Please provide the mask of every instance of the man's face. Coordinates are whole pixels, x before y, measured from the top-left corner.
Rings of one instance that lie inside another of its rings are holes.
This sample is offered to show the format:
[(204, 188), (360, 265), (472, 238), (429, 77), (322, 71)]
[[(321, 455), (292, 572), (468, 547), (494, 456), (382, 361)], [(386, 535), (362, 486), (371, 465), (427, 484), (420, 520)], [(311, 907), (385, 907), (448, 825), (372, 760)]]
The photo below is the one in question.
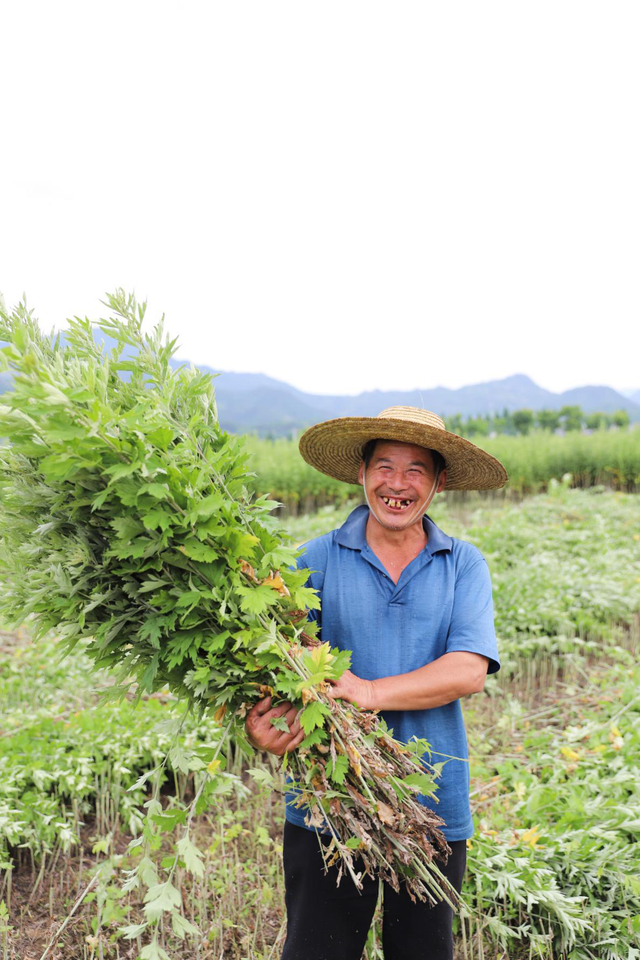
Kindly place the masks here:
[(368, 467), (361, 463), (359, 479), (364, 486), (368, 501), (374, 516), (382, 525), (390, 529), (401, 530), (421, 521), (433, 493), (442, 491), (446, 482), (446, 470), (442, 471), (437, 486), (434, 491), (435, 469), (431, 452), (423, 447), (398, 441), (378, 441)]

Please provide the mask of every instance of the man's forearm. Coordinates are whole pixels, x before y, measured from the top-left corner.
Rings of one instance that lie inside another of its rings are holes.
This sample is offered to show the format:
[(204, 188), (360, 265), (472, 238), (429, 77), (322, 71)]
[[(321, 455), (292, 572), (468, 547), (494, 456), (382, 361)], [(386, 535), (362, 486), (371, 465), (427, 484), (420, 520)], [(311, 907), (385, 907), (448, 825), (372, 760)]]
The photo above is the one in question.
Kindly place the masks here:
[(355, 702), (366, 709), (379, 710), (421, 710), (434, 708), (454, 701), (465, 695), (482, 690), (488, 667), (488, 659), (478, 654), (467, 652), (451, 652), (432, 662), (411, 672), (369, 681), (348, 673), (336, 683), (334, 695)]
[(373, 709), (388, 710), (420, 710), (434, 708), (454, 701), (467, 694), (480, 691), (483, 687), (487, 669), (487, 659), (477, 654), (453, 652), (445, 655), (429, 664), (409, 673), (372, 680), (373, 694)]

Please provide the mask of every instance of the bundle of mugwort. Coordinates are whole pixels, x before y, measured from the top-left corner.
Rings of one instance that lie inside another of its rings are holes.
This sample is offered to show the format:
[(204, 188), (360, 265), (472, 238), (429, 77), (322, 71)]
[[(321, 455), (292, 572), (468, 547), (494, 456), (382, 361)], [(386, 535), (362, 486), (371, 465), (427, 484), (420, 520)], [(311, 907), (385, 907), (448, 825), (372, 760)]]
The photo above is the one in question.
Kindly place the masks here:
[(0, 537), (0, 614), (15, 624), (29, 617), (36, 639), (53, 629), (67, 655), (78, 645), (101, 667), (116, 669), (120, 694), (134, 688), (139, 696), (165, 687), (197, 709), (218, 711), (235, 742), (246, 748), (243, 719), (249, 707), (267, 693), (299, 703), (306, 740), (284, 760), (315, 825), (321, 822), (333, 837), (327, 856), (360, 883), (362, 866), (397, 887), (403, 880), (414, 898), (455, 902), (456, 896), (433, 860), (448, 853), (439, 818), (417, 798), (435, 793), (435, 773), (423, 760), (428, 743), (397, 743), (378, 716), (329, 697), (330, 682), (347, 668), (350, 656), (318, 641), (305, 611), (318, 606), (317, 595), (304, 585), (308, 572), (294, 569), (296, 553), (272, 515), (275, 503), (246, 493), (247, 459), (241, 439), (226, 434), (219, 426), (210, 375), (170, 363), (176, 343), (164, 340), (161, 322), (150, 335), (142, 332), (144, 306), (119, 291), (107, 300), (113, 317), (96, 325), (117, 343), (110, 351), (96, 342), (91, 322), (75, 318), (62, 338), (44, 335), (24, 305), (0, 319), (2, 365), (13, 373), (12, 390), (0, 400)]

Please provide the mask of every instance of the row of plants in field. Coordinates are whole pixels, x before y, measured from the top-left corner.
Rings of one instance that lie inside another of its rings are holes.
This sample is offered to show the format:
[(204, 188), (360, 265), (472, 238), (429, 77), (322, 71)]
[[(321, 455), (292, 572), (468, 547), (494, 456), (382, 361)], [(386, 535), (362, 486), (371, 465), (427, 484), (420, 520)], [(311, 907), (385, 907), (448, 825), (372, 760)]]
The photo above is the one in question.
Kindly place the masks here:
[(572, 960), (627, 960), (640, 945), (640, 894), (638, 842), (640, 831), (640, 700), (638, 693), (640, 670), (630, 654), (627, 663), (583, 667), (575, 683), (561, 682), (534, 697), (511, 696), (498, 699), (487, 709), (486, 698), (473, 698), (467, 708), (476, 835), (468, 844), (468, 873), (465, 891), (466, 908), (457, 922), (461, 937), (468, 937), (470, 956), (482, 955), (479, 945), (483, 940), (508, 956), (566, 957)]
[[(472, 789), (476, 834), (468, 846), (468, 870), (463, 892), (465, 905), (456, 922), (459, 949), (467, 959), (489, 956), (627, 960), (640, 932), (640, 891), (637, 846), (640, 779), (638, 771), (640, 704), (637, 692), (640, 675), (637, 665), (587, 667), (578, 683), (561, 683), (538, 699), (503, 691), (501, 696), (472, 698), (466, 705), (472, 763)], [(85, 909), (84, 944), (109, 951), (135, 931), (144, 915), (140, 892), (134, 888), (123, 892), (116, 878), (137, 862), (114, 852), (118, 823), (107, 816), (101, 825), (87, 814), (64, 821), (73, 808), (73, 786), (66, 778), (70, 769), (88, 781), (94, 773), (96, 813), (115, 808), (123, 783), (128, 783), (140, 758), (134, 741), (140, 737), (150, 770), (169, 745), (157, 721), (168, 705), (159, 700), (143, 701), (131, 717), (118, 710), (117, 720), (104, 731), (104, 706), (95, 709), (89, 738), (83, 713), (69, 712), (57, 739), (46, 740), (46, 713), (52, 723), (71, 700), (54, 687), (55, 673), (46, 674), (52, 650), (20, 644), (5, 644), (3, 668), (16, 695), (14, 660), (24, 660), (22, 704), (26, 711), (34, 681), (44, 693), (49, 680), (52, 694), (28, 733), (14, 733), (7, 771), (15, 789), (11, 760), (20, 752), (34, 774), (22, 798), (24, 811), (49, 822), (41, 828), (40, 886), (45, 876), (62, 871), (67, 844), (78, 841), (83, 818), (91, 825), (90, 845), (102, 864), (100, 883)], [(202, 957), (266, 957), (282, 929), (283, 913), (278, 834), (282, 818), (281, 800), (271, 790), (274, 765), (255, 762), (249, 783), (243, 783), (243, 765), (237, 763), (226, 772), (225, 787), (194, 826), (205, 854), (200, 872), (180, 876), (187, 921), (204, 935)], [(164, 809), (155, 816), (161, 845), (163, 821), (186, 807), (178, 788), (166, 797)], [(126, 774), (101, 780), (105, 761)], [(79, 669), (76, 676), (76, 695), (91, 678)], [(368, 945), (371, 960), (379, 956), (375, 929)], [(207, 732), (191, 730), (192, 743), (206, 742)], [(167, 933), (167, 947), (180, 935)], [(130, 824), (121, 819), (120, 828), (127, 834)], [(132, 727), (130, 736), (118, 728), (127, 724)], [(134, 793), (141, 812), (143, 798)], [(174, 772), (180, 777), (180, 756)]]
[[(553, 481), (547, 494), (527, 498), (517, 505), (507, 501), (477, 499), (466, 505), (441, 496), (432, 503), (429, 514), (447, 534), (473, 542), (482, 551), (491, 569), (496, 627), (504, 662), (502, 676), (530, 677), (532, 670), (561, 667), (567, 654), (597, 655), (606, 643), (609, 652), (627, 636), (640, 610), (640, 537), (637, 495), (592, 489), (581, 490)], [(288, 526), (298, 543), (319, 536), (340, 525), (357, 502), (353, 501), (341, 507), (326, 506), (311, 517), (288, 518)]]
[[(470, 866), (465, 895), (468, 911), (459, 920), (459, 942), (469, 958), (481, 957), (482, 943), (510, 956), (569, 957), (573, 960), (627, 959), (638, 931), (637, 848), (631, 842), (639, 827), (631, 812), (637, 805), (637, 670), (627, 653), (640, 603), (640, 536), (637, 532), (637, 500), (630, 495), (574, 490), (558, 484), (550, 494), (515, 504), (493, 502), (463, 509), (445, 500), (434, 506), (433, 517), (447, 532), (476, 542), (492, 568), (504, 671), (488, 681), (487, 693), (467, 701), (473, 768), (477, 833), (469, 849)], [(121, 877), (134, 877), (171, 849), (166, 831), (183, 816), (196, 779), (216, 784), (191, 825), (202, 858), (187, 847), (173, 886), (183, 890), (184, 916), (204, 936), (201, 957), (275, 956), (283, 919), (279, 867), (274, 861), (283, 811), (281, 798), (270, 789), (273, 765), (254, 758), (250, 778), (240, 755), (229, 755), (227, 769), (214, 758), (218, 728), (213, 721), (199, 725), (187, 718), (178, 739), (171, 703), (163, 694), (145, 699), (134, 709), (129, 702), (96, 704), (93, 688), (109, 681), (82, 657), (58, 665), (53, 642), (32, 645), (25, 639), (5, 640), (0, 668), (4, 765), (0, 788), (5, 900), (10, 892), (9, 858), (27, 868), (32, 857), (43, 886), (85, 836), (103, 865), (93, 905), (85, 907), (85, 956), (131, 936), (144, 956), (142, 894), (135, 885), (122, 892)], [(314, 518), (289, 520), (297, 542), (337, 526), (347, 509), (327, 508)], [(134, 845), (126, 855), (113, 838), (137, 834), (150, 850)], [(169, 950), (188, 929), (179, 922), (162, 942)], [(76, 942), (67, 956), (83, 956)], [(374, 932), (369, 957), (378, 956)]]
[(85, 656), (59, 662), (60, 646), (53, 638), (33, 644), (26, 635), (5, 635), (0, 646), (0, 737), (0, 867), (10, 871), (12, 858), (35, 865), (68, 853), (79, 844), (83, 823), (90, 822), (97, 839), (121, 830), (134, 837), (142, 830), (147, 787), (139, 778), (169, 757), (163, 778), (169, 778), (176, 797), (184, 794), (190, 769), (185, 759), (188, 749), (197, 743), (202, 768), (218, 746), (220, 727), (210, 716), (197, 721), (191, 713), (183, 718), (179, 743), (175, 741), (174, 701), (167, 695), (148, 696), (136, 707), (129, 701), (101, 700), (95, 691), (96, 681), (106, 689), (112, 680), (106, 673), (97, 672)]
[[(598, 431), (590, 435), (573, 432), (561, 437), (540, 431), (524, 436), (502, 436), (473, 438), (475, 443), (503, 462), (509, 474), (509, 482), (502, 492), (492, 493), (491, 497), (518, 496), (546, 490), (552, 479), (560, 480), (570, 474), (572, 486), (584, 488), (600, 485), (631, 493), (640, 489), (640, 429), (633, 428), (628, 430)], [(351, 498), (361, 496), (361, 488), (350, 486), (320, 473), (306, 463), (299, 454), (296, 441), (286, 439), (264, 440), (249, 437), (250, 467), (256, 474), (251, 481), (253, 489), (283, 503), (292, 515), (310, 513), (327, 504), (341, 505)], [(452, 494), (453, 499), (460, 499), (462, 494)]]

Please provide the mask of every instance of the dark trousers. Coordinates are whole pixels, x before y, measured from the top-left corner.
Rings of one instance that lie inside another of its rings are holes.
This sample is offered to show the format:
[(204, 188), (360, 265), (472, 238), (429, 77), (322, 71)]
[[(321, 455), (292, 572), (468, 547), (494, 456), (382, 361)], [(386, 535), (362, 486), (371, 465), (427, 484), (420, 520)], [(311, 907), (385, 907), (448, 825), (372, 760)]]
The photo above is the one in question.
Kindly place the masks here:
[[(283, 855), (288, 926), (282, 960), (360, 960), (377, 903), (379, 883), (365, 875), (363, 879), (364, 890), (359, 893), (349, 875), (343, 876), (340, 886), (336, 886), (337, 867), (332, 867), (326, 875), (316, 832), (285, 822)], [(385, 882), (382, 937), (385, 960), (453, 960), (452, 920), (453, 912), (444, 902), (434, 906), (422, 902), (412, 902), (403, 884), (398, 894)], [(459, 893), (466, 864), (466, 840), (450, 842), (452, 852), (446, 866), (440, 868)]]

